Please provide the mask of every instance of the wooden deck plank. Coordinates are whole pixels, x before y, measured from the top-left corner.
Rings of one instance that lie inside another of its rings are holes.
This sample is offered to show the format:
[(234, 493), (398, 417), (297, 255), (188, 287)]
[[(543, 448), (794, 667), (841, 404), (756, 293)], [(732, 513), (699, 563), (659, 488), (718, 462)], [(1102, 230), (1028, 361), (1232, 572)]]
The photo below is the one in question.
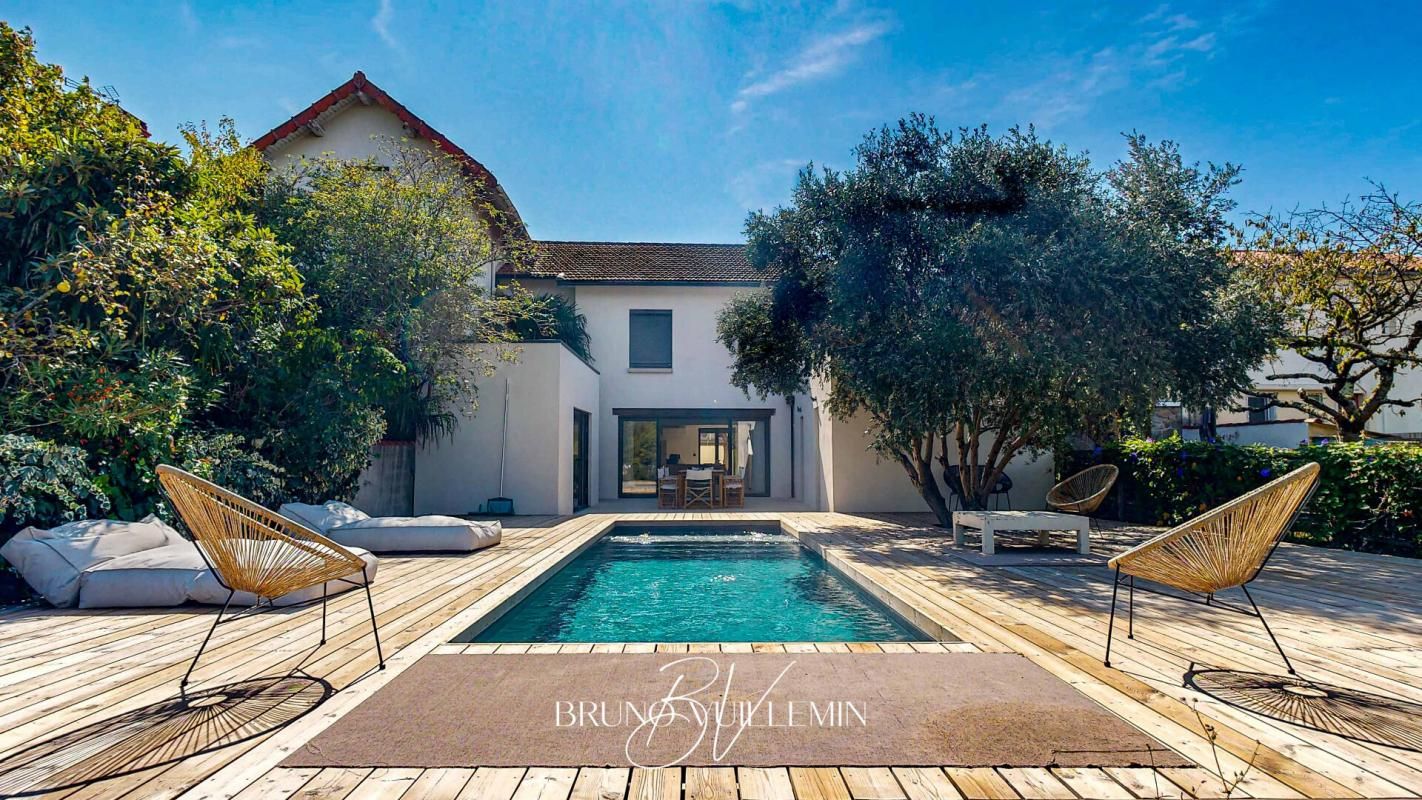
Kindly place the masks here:
[(318, 769), (293, 769), (276, 771), (267, 775), (235, 796), (234, 800), (252, 800), (291, 797), (319, 773)]
[(800, 800), (853, 800), (843, 778), (838, 770), (831, 768), (817, 768), (793, 767), (789, 770), (796, 797)]
[(890, 768), (843, 767), (840, 771), (853, 800), (907, 800), (907, 796)]
[(741, 800), (795, 800), (794, 791), (787, 768), (752, 768), (742, 767), (737, 769)]
[(960, 768), (946, 767), (944, 771), (964, 797), (970, 800), (1001, 800), (1005, 798), (1020, 798), (1018, 792), (1001, 775), (989, 768)]
[(1021, 797), (1036, 800), (1075, 800), (1075, 793), (1047, 769), (1038, 767), (1031, 768), (998, 768), (998, 772), (1013, 788)]
[(525, 768), (491, 767), (480, 767), (459, 794), (459, 800), (511, 800), (526, 773)]
[(473, 768), (435, 768), (425, 770), (421, 775), (401, 797), (401, 800), (456, 800), (475, 772)]
[(380, 768), (375, 770), (347, 796), (347, 800), (396, 800), (404, 795), (415, 783), (424, 771), (420, 769), (394, 768)]
[(1130, 800), (1136, 796), (1102, 770), (1093, 768), (1054, 768), (1053, 773), (1060, 781), (1068, 786), (1077, 796), (1085, 798), (1096, 798), (1100, 800)]
[(627, 800), (678, 800), (682, 796), (681, 770), (675, 767), (648, 769), (636, 768), (632, 770)]
[(512, 800), (568, 800), (578, 771), (572, 768), (557, 768), (535, 767), (528, 770), (514, 795)]
[(584, 768), (579, 771), (571, 792), (570, 800), (623, 800), (627, 791), (631, 771), (626, 768)]
[(737, 800), (737, 781), (734, 767), (687, 767), (685, 771), (685, 800)]
[(961, 800), (963, 796), (944, 772), (937, 767), (900, 767), (892, 769), (909, 800)]
[(373, 770), (369, 768), (324, 768), (293, 796), (300, 800), (344, 800)]

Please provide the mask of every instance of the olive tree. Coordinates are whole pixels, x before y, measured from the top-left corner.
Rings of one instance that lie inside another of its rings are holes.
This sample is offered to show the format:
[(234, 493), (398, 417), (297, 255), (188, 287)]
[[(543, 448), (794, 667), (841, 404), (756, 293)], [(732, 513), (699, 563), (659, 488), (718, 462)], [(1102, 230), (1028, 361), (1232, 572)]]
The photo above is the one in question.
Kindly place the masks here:
[(721, 314), (718, 335), (734, 356), (733, 382), (763, 395), (823, 386), (828, 412), (843, 420), (862, 414), (872, 423), (872, 448), (899, 464), (942, 524), (950, 521), (939, 476), (972, 507), (981, 507), (1013, 457), (1054, 447), (1072, 435), (1146, 418), (1155, 401), (1171, 396), (1201, 405), (1242, 391), (1250, 368), (1265, 356), (1269, 325), (1232, 279), (1235, 268), (1225, 249), (1225, 192), (1235, 180), (1236, 168), (1186, 166), (1172, 143), (1153, 145), (1132, 134), (1127, 158), (1108, 172), (1095, 171), (1086, 158), (1016, 128), (999, 137), (980, 129), (942, 133), (929, 118), (915, 116), (865, 137), (848, 171), (803, 169), (789, 205), (747, 219), (748, 257), (772, 281), (769, 289), (734, 300)]

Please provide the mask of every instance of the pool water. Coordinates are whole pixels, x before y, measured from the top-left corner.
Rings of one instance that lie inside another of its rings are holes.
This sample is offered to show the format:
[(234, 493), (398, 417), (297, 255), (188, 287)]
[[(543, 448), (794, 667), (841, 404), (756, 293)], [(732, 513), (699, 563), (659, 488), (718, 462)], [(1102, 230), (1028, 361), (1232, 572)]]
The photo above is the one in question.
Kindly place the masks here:
[(464, 631), (455, 642), (775, 642), (922, 641), (927, 638), (825, 564), (821, 558), (775, 527), (711, 526), (662, 527), (618, 525), (482, 632)]

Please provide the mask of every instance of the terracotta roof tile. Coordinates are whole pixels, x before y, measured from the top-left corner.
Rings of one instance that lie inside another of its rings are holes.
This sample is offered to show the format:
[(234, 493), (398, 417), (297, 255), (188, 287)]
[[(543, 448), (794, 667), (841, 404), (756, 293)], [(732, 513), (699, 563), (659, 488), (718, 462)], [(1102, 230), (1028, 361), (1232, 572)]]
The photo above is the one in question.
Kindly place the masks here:
[(568, 281), (699, 282), (759, 282), (769, 277), (755, 270), (746, 259), (744, 245), (732, 244), (642, 243), (539, 241), (533, 266), (521, 273), (506, 270), (505, 275), (562, 279)]

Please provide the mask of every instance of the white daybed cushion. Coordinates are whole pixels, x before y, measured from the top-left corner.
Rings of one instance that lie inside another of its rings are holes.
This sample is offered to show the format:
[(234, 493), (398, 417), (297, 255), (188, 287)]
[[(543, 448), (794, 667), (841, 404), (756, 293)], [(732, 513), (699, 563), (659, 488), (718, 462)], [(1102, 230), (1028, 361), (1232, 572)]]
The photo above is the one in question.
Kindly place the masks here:
[(193, 588), (208, 569), (195, 545), (187, 541), (113, 558), (90, 568), (80, 575), (79, 608), (163, 607), (180, 605), (188, 600)]
[(430, 515), (419, 517), (378, 517), (340, 525), (325, 532), (329, 538), (344, 546), (380, 552), (419, 552), (446, 551), (469, 552), (496, 544), (501, 541), (501, 523), (497, 521), (489, 522), (475, 522), (447, 516)]
[(34, 590), (56, 607), (74, 607), (79, 599), (81, 573), (111, 559), (169, 545), (170, 541), (165, 528), (150, 521), (130, 522), (111, 520), (85, 520), (65, 524), (49, 530), (30, 527), (19, 532), (0, 548), (0, 556), (13, 566)]
[[(211, 571), (204, 571), (195, 581), (188, 594), (189, 599), (199, 603), (222, 605), (228, 599), (228, 589), (224, 588)], [(274, 600), (275, 606), (288, 606), (322, 598), (322, 587), (320, 584), (290, 593)], [(362, 586), (362, 570), (355, 570), (342, 580), (326, 581), (326, 593), (330, 596)], [(360, 558), (364, 563), (365, 580), (374, 581), (378, 567), (378, 559), (367, 550), (354, 547), (346, 547), (349, 551)], [(247, 592), (236, 592), (231, 603), (238, 606), (250, 606), (256, 603), (255, 596)], [(272, 540), (261, 543), (260, 548), (291, 548), (289, 543)], [(265, 555), (258, 558), (265, 561)]]
[(319, 533), (325, 533), (331, 529), (342, 525), (370, 519), (369, 515), (347, 504), (336, 501), (328, 501), (321, 505), (298, 503), (285, 503), (278, 510), (279, 514), (311, 528)]

